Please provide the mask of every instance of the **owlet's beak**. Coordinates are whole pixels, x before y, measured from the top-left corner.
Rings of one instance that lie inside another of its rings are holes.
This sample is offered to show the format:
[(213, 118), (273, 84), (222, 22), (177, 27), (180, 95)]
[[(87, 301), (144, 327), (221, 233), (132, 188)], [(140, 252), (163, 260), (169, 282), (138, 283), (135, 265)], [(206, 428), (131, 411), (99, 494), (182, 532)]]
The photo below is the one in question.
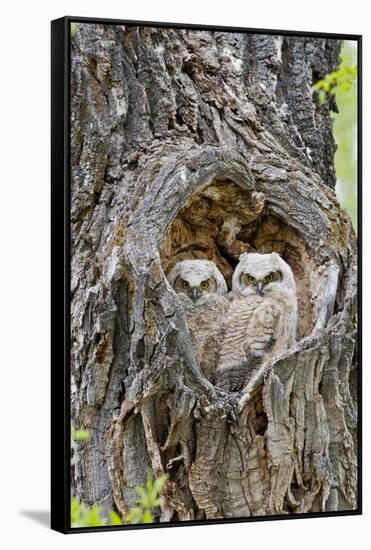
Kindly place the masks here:
[(264, 292), (264, 285), (263, 281), (258, 281), (256, 285), (256, 289), (259, 294), (259, 295), (263, 296)]
[(191, 293), (191, 298), (193, 302), (197, 301), (198, 297), (199, 299), (200, 294), (198, 289), (196, 288), (192, 288)]

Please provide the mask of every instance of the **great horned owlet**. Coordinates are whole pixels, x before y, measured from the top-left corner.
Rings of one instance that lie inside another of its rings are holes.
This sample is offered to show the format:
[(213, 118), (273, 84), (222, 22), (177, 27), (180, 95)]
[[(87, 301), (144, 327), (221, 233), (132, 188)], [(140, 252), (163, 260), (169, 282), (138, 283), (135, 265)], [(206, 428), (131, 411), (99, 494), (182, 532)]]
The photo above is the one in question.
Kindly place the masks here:
[(197, 259), (199, 260), (186, 260), (178, 262), (168, 275), (168, 280), (182, 300), (186, 313), (188, 329), (195, 351), (198, 362), (206, 378), (213, 382), (215, 377), (221, 341), (221, 333), (224, 316), (230, 305), (230, 301), (226, 297), (228, 289), (223, 275), (212, 261)]
[(223, 332), (223, 338), (217, 370), (216, 385), (226, 390), (233, 391), (241, 390), (259, 365), (280, 354), (293, 346), (296, 340), (297, 320), (297, 296), (295, 280), (291, 268), (278, 254), (273, 252), (269, 254), (251, 253), (245, 253), (240, 256), (240, 261), (234, 272), (232, 282), (232, 301), (224, 323)]

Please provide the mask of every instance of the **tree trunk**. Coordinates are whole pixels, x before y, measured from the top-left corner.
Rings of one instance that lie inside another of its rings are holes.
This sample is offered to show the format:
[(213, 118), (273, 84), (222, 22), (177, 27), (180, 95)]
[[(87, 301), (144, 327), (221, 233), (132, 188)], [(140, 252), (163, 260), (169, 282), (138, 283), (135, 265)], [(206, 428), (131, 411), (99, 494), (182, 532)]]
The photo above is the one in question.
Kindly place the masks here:
[[(159, 521), (236, 517), (356, 509), (357, 499), (356, 240), (348, 215), (341, 209), (335, 196), (334, 143), (330, 110), (336, 108), (333, 98), (322, 105), (312, 90), (313, 84), (337, 66), (341, 42), (336, 40), (175, 29), (86, 24), (80, 24), (72, 40), (71, 113), (72, 120), (71, 151), (72, 173), (71, 194), (72, 265), (71, 269), (72, 413), (74, 427), (91, 431), (90, 441), (80, 443), (73, 471), (73, 491), (88, 503), (99, 503), (106, 511), (115, 507), (123, 518), (136, 500), (135, 485), (145, 482), (147, 470), (168, 474)], [(216, 262), (229, 284), (241, 251), (277, 251), (292, 266), (298, 290), (300, 320), (297, 346), (263, 367), (240, 395), (223, 391), (207, 381), (198, 364), (188, 331), (183, 306), (165, 276), (180, 258), (207, 258)]]

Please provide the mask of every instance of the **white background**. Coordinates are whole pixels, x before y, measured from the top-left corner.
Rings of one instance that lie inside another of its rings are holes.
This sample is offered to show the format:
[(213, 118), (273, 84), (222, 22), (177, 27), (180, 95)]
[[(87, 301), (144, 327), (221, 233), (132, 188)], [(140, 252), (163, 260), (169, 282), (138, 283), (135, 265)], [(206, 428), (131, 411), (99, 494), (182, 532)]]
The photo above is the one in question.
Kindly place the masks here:
[[(33, 2), (8, 0), (2, 4), (0, 35), (1, 46), (0, 81), (1, 194), (0, 199), (1, 249), (1, 373), (0, 377), (1, 431), (0, 539), (4, 548), (32, 547), (43, 548), (99, 548), (103, 545), (140, 549), (207, 547), (219, 548), (232, 547), (285, 549), (294, 545), (301, 549), (332, 548), (337, 550), (368, 546), (366, 531), (370, 529), (370, 377), (370, 294), (368, 285), (370, 256), (369, 236), (371, 230), (370, 187), (367, 181), (370, 140), (368, 99), (371, 93), (367, 68), (370, 63), (368, 32), (370, 18), (366, 11), (367, 2), (356, 0), (346, 2), (266, 0), (257, 1), (217, 0), (137, 0), (130, 2), (108, 0)], [(364, 34), (365, 100), (363, 125), (368, 127), (364, 148), (364, 313), (364, 516), (163, 529), (140, 531), (62, 535), (48, 530), (45, 519), (49, 506), (49, 198), (50, 20), (65, 15), (69, 15), (284, 29)]]

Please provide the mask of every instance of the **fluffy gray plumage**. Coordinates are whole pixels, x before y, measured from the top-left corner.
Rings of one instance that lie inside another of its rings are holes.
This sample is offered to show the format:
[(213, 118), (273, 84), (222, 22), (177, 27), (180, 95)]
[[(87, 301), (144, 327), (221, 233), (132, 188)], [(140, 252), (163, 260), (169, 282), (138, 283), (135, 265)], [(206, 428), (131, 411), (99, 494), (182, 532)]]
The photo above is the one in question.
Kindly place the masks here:
[(297, 296), (295, 280), (290, 266), (276, 253), (267, 254), (251, 253), (243, 253), (233, 275), (232, 286), (233, 298), (223, 328), (223, 338), (217, 370), (216, 384), (224, 389), (231, 391), (239, 391), (247, 383), (257, 366), (282, 353), (294, 345), (296, 339), (297, 321)]
[(215, 264), (207, 260), (185, 260), (177, 263), (168, 276), (169, 281), (182, 300), (186, 313), (189, 332), (199, 364), (204, 374), (210, 381), (214, 381), (221, 342), (221, 333), (224, 316), (230, 305), (229, 301), (226, 297), (228, 289), (224, 277)]

